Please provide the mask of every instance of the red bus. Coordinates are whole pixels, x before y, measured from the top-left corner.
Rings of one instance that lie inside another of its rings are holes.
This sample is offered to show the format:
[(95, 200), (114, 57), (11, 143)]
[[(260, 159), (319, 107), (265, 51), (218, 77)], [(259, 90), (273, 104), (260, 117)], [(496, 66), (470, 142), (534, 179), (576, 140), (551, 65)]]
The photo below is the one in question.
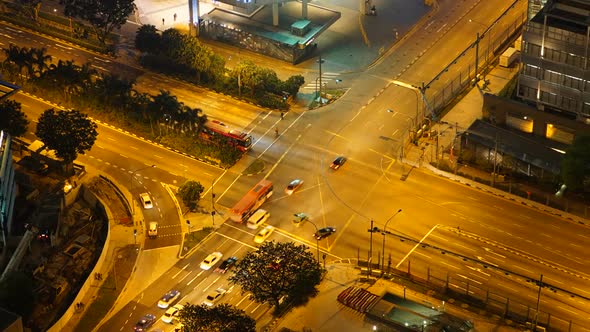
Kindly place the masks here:
[(271, 181), (267, 180), (262, 180), (254, 186), (230, 211), (230, 219), (236, 222), (243, 222), (263, 203), (272, 195), (273, 191), (273, 185)]
[(211, 141), (214, 137), (223, 137), (227, 139), (231, 145), (239, 149), (240, 151), (245, 152), (249, 150), (252, 144), (252, 136), (244, 132), (239, 131), (231, 128), (224, 123), (217, 120), (208, 120), (205, 124), (203, 129), (201, 133), (201, 136), (203, 139)]

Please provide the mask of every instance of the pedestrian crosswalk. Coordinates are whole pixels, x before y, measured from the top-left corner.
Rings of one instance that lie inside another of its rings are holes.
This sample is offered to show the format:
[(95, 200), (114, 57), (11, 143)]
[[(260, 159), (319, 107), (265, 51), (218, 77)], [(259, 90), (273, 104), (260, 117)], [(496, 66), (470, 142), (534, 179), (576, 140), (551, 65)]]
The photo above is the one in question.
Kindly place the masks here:
[[(342, 80), (337, 77), (341, 74), (337, 73), (327, 72), (323, 72), (321, 76), (321, 82), (323, 89), (324, 87), (328, 87), (332, 88), (337, 86), (336, 85), (340, 83), (341, 81)], [(319, 75), (318, 77), (316, 77), (314, 81), (310, 82), (308, 82), (304, 87), (303, 85), (302, 89), (311, 90), (319, 90), (320, 79)]]

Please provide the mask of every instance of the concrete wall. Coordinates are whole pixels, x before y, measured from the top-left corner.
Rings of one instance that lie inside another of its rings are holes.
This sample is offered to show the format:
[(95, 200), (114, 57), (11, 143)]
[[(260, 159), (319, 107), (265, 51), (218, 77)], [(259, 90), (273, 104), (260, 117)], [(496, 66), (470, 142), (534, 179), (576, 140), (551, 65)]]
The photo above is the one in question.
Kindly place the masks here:
[[(109, 220), (113, 220), (113, 216), (107, 204), (92, 192), (85, 186), (80, 186), (83, 187), (81, 195), (89, 202), (94, 202), (102, 205), (107, 215), (107, 220), (106, 220), (108, 229), (105, 243), (102, 249), (102, 252), (97, 262), (92, 271), (89, 275), (92, 276), (97, 272), (102, 270), (109, 251), (110, 238), (111, 234)], [(79, 302), (82, 302), (90, 288), (96, 286), (92, 285), (94, 279), (88, 278), (83, 285), (68, 309), (64, 313), (60, 319), (47, 331), (52, 332), (56, 332), (63, 331), (66, 325), (70, 320), (74, 314), (76, 309), (75, 305)], [(90, 305), (89, 303), (85, 303), (86, 305)]]

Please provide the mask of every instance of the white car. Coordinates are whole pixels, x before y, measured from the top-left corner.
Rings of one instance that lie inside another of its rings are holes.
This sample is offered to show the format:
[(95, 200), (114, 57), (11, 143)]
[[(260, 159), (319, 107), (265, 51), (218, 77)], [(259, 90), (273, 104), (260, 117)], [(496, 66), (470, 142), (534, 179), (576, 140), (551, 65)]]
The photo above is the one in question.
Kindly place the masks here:
[(254, 242), (260, 244), (264, 242), (272, 233), (274, 231), (274, 227), (269, 225), (262, 229), (256, 234), (254, 238)]
[(258, 227), (266, 222), (270, 215), (270, 213), (263, 209), (258, 209), (255, 213), (250, 216), (247, 222), (247, 227), (251, 229), (258, 229)]
[(201, 262), (200, 267), (200, 268), (204, 270), (208, 270), (212, 267), (218, 262), (219, 262), (223, 255), (221, 252), (214, 252), (209, 255)]
[(141, 203), (145, 210), (146, 209), (151, 209), (153, 208), (153, 204), (151, 199), (148, 193), (142, 193), (139, 195), (140, 201)]
[(184, 306), (180, 304), (176, 304), (168, 309), (161, 318), (162, 321), (169, 324), (172, 324), (176, 318), (177, 318), (179, 313), (184, 307)]
[(292, 195), (294, 191), (295, 191), (302, 186), (303, 182), (303, 180), (297, 179), (293, 179), (288, 185), (285, 190), (285, 193), (288, 195)]
[(222, 288), (219, 288), (209, 293), (203, 303), (204, 304), (208, 306), (214, 306), (221, 298), (226, 292), (226, 290)]

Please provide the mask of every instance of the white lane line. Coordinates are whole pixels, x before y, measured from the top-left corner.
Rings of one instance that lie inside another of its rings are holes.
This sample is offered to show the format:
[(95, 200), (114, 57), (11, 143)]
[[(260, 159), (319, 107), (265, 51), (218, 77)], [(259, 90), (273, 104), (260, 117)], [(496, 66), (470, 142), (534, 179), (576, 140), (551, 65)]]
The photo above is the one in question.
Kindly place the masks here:
[(261, 303), (259, 304), (257, 304), (259, 305), (255, 307), (251, 312), (252, 313), (253, 313), (263, 304)]
[(471, 248), (458, 243), (454, 243), (454, 245), (459, 246), (461, 247), (475, 252), (476, 250), (476, 249)]
[(589, 292), (586, 290), (580, 289), (576, 287), (572, 287), (572, 288), (585, 293), (590, 294), (590, 292)]
[(429, 259), (431, 259), (433, 258), (425, 254), (420, 252), (416, 252), (416, 254), (421, 255)]
[(64, 45), (62, 45), (58, 43), (56, 43), (55, 46), (69, 50), (72, 50), (72, 48)]
[(164, 157), (154, 154), (152, 155), (155, 157), (161, 159), (165, 158)]
[(189, 263), (187, 264), (179, 271), (173, 276), (172, 277), (171, 279), (174, 279), (183, 271), (191, 264)]
[(465, 276), (461, 274), (456, 274), (459, 276), (471, 281), (475, 282), (479, 284), (482, 284), (482, 282), (480, 282), (474, 279), (470, 278), (467, 276)]
[(553, 237), (549, 235), (544, 233), (540, 233), (541, 235), (549, 238), (551, 238)]
[(195, 278), (196, 279), (204, 272), (202, 271), (200, 272), (186, 284), (187, 286), (193, 283), (194, 280), (195, 282)]
[(438, 226), (438, 224), (437, 224), (418, 242), (400, 261), (396, 266), (396, 268), (400, 268), (399, 267), (412, 253), (414, 251), (419, 247), (422, 243)]
[(557, 307), (565, 311), (567, 311), (574, 314), (574, 315), (578, 315), (578, 313), (569, 309), (565, 308), (566, 307), (560, 306), (558, 305)]
[(443, 261), (441, 261), (441, 263), (450, 267), (461, 270), (461, 268), (451, 264), (447, 263)]
[(201, 283), (202, 283), (207, 279), (204, 279), (202, 280), (192, 289), (195, 290), (199, 287)]
[(243, 298), (236, 304), (236, 307), (240, 305), (243, 301), (249, 297), (249, 294), (247, 294), (249, 293), (245, 294)]
[(204, 293), (205, 292), (221, 278), (221, 276), (218, 276), (217, 278), (206, 287), (204, 288), (202, 292)]
[(519, 266), (520, 265), (513, 265), (514, 267), (524, 271), (528, 272), (533, 275), (534, 275), (536, 274), (532, 271)]

